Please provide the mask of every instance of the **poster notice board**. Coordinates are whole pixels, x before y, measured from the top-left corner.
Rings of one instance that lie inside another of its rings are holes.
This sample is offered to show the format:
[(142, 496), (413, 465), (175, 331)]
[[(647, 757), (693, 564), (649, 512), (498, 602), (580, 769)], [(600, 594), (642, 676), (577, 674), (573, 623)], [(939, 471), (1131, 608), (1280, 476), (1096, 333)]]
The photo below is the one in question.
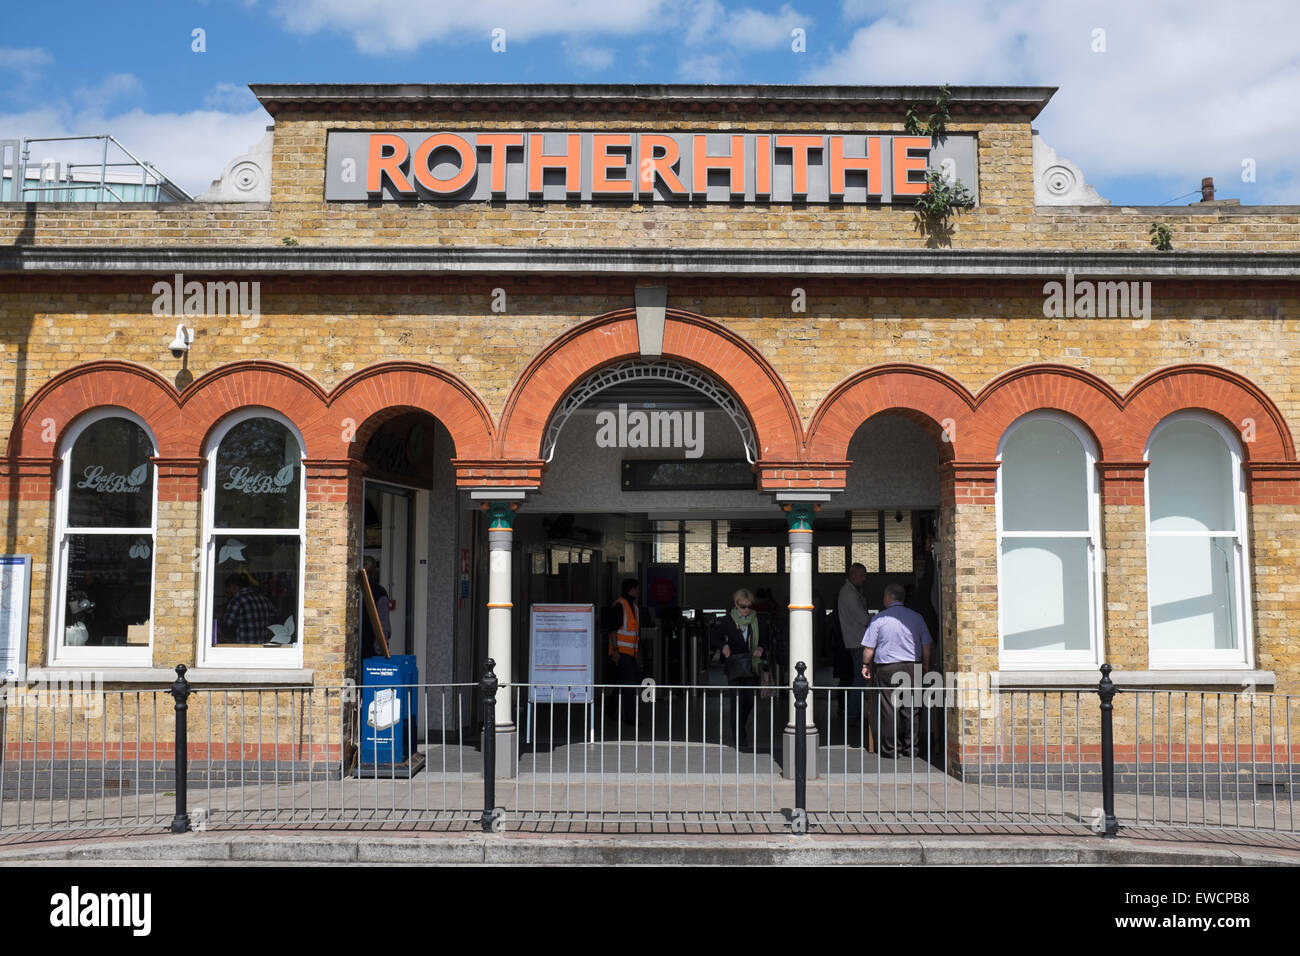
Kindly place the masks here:
[(591, 703), (594, 678), (594, 606), (590, 604), (533, 604), (530, 609), (530, 702)]
[(26, 651), (31, 571), (31, 555), (0, 555), (0, 682), (26, 680)]

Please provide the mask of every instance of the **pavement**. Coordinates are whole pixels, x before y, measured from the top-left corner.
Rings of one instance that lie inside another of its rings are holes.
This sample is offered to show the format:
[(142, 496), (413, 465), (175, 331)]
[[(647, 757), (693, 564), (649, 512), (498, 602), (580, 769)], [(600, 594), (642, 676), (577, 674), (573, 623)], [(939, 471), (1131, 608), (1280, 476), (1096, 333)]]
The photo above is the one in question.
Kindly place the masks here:
[[(879, 835), (807, 834), (728, 835), (708, 834), (666, 836), (652, 833), (592, 834), (446, 832), (221, 830), (177, 835), (104, 835), (68, 840), (47, 835), (41, 841), (0, 845), (0, 867), (75, 866), (105, 867), (310, 865), (595, 866), (704, 866), (727, 865), (801, 866), (849, 865), (930, 866), (1300, 866), (1300, 840), (1291, 835), (1253, 834), (1259, 842), (1213, 842), (1213, 835), (1122, 833), (1120, 837), (988, 834)], [(1240, 841), (1244, 835), (1223, 833), (1220, 839)]]

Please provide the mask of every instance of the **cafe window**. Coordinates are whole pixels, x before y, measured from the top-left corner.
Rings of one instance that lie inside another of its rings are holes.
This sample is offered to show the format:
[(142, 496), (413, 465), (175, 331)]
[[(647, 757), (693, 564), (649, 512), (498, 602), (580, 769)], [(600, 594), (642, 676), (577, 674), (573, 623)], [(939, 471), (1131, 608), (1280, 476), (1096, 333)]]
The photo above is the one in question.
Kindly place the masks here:
[(1147, 493), (1148, 597), (1150, 621), (1149, 659), (1152, 667), (1244, 666), (1249, 663), (1245, 521), (1245, 503), (1239, 447), (1234, 434), (1216, 421), (1198, 413), (1183, 413), (1164, 420), (1153, 432), (1147, 448)]
[(229, 419), (213, 436), (205, 472), (204, 518), (205, 602), (202, 660), (211, 665), (301, 666), (301, 621), (305, 510), (301, 439), (287, 421), (268, 411), (261, 410)]
[(1052, 413), (1039, 411), (1014, 423), (1001, 442), (997, 489), (999, 577), (999, 611), (1002, 665), (1016, 667), (1074, 667), (1096, 665), (1098, 657), (1099, 587), (1097, 576), (1098, 519), (1095, 456), (1090, 439), (1071, 419)]
[(54, 590), (52, 662), (103, 665), (150, 666), (154, 557), (155, 469), (150, 459), (155, 453), (154, 441), (140, 420), (114, 408), (89, 415), (75, 425), (64, 446), (58, 502), (58, 585)]

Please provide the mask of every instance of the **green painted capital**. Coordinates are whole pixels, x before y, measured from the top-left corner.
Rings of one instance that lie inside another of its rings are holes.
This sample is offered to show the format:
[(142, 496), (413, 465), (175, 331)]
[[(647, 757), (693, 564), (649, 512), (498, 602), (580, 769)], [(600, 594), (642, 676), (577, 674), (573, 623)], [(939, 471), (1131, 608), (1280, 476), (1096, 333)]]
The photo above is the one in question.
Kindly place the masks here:
[(513, 505), (508, 502), (494, 501), (488, 506), (489, 530), (511, 529), (515, 513)]
[(811, 531), (814, 514), (814, 508), (808, 504), (792, 504), (787, 513), (788, 529), (792, 531)]

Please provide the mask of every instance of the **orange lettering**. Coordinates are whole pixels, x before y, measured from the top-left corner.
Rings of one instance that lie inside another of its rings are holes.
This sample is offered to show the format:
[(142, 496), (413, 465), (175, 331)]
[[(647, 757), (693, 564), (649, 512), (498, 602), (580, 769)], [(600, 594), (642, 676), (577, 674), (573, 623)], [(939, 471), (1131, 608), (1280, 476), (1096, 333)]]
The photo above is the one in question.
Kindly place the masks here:
[(883, 151), (880, 137), (870, 136), (865, 138), (866, 150), (866, 157), (844, 157), (844, 136), (832, 135), (830, 139), (830, 182), (829, 193), (831, 198), (843, 198), (846, 188), (846, 172), (851, 171), (865, 171), (867, 175), (867, 195), (872, 196), (881, 195), (883, 182), (882, 165)]
[(488, 147), (490, 151), (491, 179), (491, 190), (494, 195), (504, 193), (506, 189), (506, 170), (508, 159), (508, 149), (523, 146), (523, 134), (501, 133), (479, 133), (475, 139), (478, 147)]
[[(450, 195), (460, 191), (471, 183), (477, 171), (477, 161), (476, 152), (463, 137), (452, 133), (442, 133), (428, 137), (418, 147), (412, 161), (415, 178), (424, 188), (436, 194)], [(459, 154), (460, 169), (451, 179), (441, 180), (433, 175), (430, 165), (433, 153), (440, 148), (450, 148)]]
[(808, 155), (812, 149), (819, 149), (823, 147), (823, 137), (806, 135), (777, 135), (775, 144), (778, 149), (789, 148), (792, 153), (792, 190), (795, 197), (807, 196)]
[(742, 134), (730, 136), (730, 156), (720, 157), (707, 155), (707, 134), (696, 134), (693, 138), (693, 166), (694, 194), (698, 197), (704, 197), (707, 192), (708, 170), (713, 169), (726, 169), (729, 174), (729, 192), (732, 197), (744, 196), (746, 188), (745, 165), (745, 138)]
[(755, 137), (755, 176), (756, 182), (755, 189), (756, 197), (770, 196), (771, 190), (771, 157), (770, 136), (761, 135)]
[[(381, 133), (371, 133), (369, 140), (369, 153), (367, 171), (367, 193), (378, 194), (382, 191), (382, 181), (385, 174), (396, 192), (402, 195), (414, 194), (414, 189), (402, 169), (409, 157), (409, 147), (400, 135)], [(386, 148), (392, 150), (386, 156), (384, 152)]]
[(543, 193), (543, 170), (550, 168), (563, 168), (565, 172), (566, 193), (571, 196), (581, 194), (581, 134), (566, 134), (566, 152), (549, 156), (543, 152), (543, 134), (535, 133), (529, 135), (528, 154), (528, 189), (530, 195), (539, 196)]
[(894, 136), (893, 141), (893, 185), (892, 189), (894, 196), (917, 196), (925, 194), (928, 190), (928, 185), (924, 182), (912, 182), (909, 174), (914, 171), (924, 171), (928, 163), (928, 155), (918, 156), (910, 156), (910, 150), (928, 150), (932, 147), (930, 137), (906, 136)]
[[(679, 159), (679, 149), (676, 141), (670, 136), (662, 134), (641, 134), (639, 138), (639, 190), (641, 194), (653, 194), (656, 175), (672, 195), (685, 195), (687, 190), (673, 170)], [(654, 155), (656, 148), (661, 148), (665, 151), (659, 156)]]
[[(622, 169), (626, 171), (631, 155), (631, 134), (593, 134), (592, 195), (629, 195), (633, 193), (634, 184), (631, 176), (621, 179), (610, 179), (608, 174), (611, 169)], [(625, 160), (620, 154), (608, 155), (610, 147), (626, 148), (629, 157)]]

